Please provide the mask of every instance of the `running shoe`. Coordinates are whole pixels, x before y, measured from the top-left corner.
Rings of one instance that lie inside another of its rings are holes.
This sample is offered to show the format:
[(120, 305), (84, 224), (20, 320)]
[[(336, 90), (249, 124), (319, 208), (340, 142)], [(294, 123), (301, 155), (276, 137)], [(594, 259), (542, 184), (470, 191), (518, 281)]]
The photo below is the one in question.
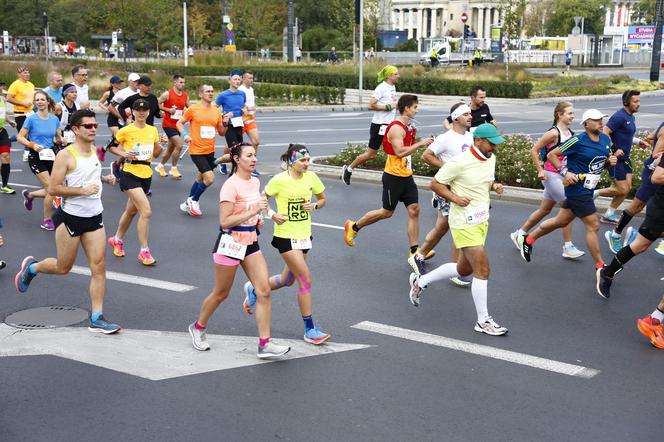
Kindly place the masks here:
[(258, 170), (254, 170), (251, 172), (251, 176), (256, 177), (260, 177), (261, 175), (261, 174)]
[(113, 236), (109, 237), (107, 242), (111, 246), (113, 250), (113, 254), (117, 257), (123, 257), (125, 256), (125, 252), (123, 242), (121, 239), (117, 239), (115, 238), (117, 237)]
[(435, 192), (433, 193), (432, 194), (431, 205), (433, 209), (437, 209), (438, 207), (439, 202), (436, 196)]
[(225, 163), (222, 163), (220, 166), (219, 170), (222, 175), (228, 175), (228, 172), (227, 167)]
[(664, 256), (664, 240), (660, 240), (659, 244), (658, 245), (655, 249), (655, 252), (659, 254)]
[(24, 206), (28, 211), (32, 211), (33, 202), (34, 198), (29, 195), (29, 191), (26, 189), (22, 191), (22, 195), (24, 200), (23, 202)]
[(664, 335), (661, 321), (655, 318), (650, 315), (646, 315), (643, 319), (637, 319), (637, 327), (640, 333), (649, 339), (652, 345), (658, 348), (664, 349)]
[(412, 305), (416, 307), (420, 306), (420, 298), (423, 288), (420, 287), (418, 283), (419, 279), (419, 275), (416, 273), (411, 273), (409, 277), (410, 290), (409, 293), (409, 299)]
[(284, 355), (289, 352), (291, 348), (287, 346), (277, 344), (271, 340), (263, 346), (258, 347), (257, 357), (261, 359), (269, 358), (274, 357), (279, 357)]
[(16, 193), (14, 189), (8, 186), (4, 186), (0, 187), (0, 193), (5, 194), (14, 194)]
[(522, 236), (523, 235), (520, 235), (518, 231), (516, 231), (511, 233), (510, 234), (510, 238), (514, 244), (516, 246), (517, 250), (521, 250), (521, 245), (520, 240)]
[(150, 250), (148, 249), (143, 249), (145, 250), (141, 250), (137, 257), (138, 261), (142, 263), (143, 265), (148, 266), (155, 265), (156, 261), (151, 254)]
[(15, 277), (15, 286), (17, 290), (22, 293), (27, 291), (32, 280), (36, 275), (29, 270), (29, 266), (38, 262), (33, 256), (27, 256), (22, 262), (20, 270)]
[(351, 185), (351, 178), (352, 172), (349, 170), (347, 165), (343, 165), (342, 168), (341, 180), (347, 185)]
[(562, 257), (568, 259), (577, 259), (581, 257), (586, 253), (578, 249), (572, 244), (568, 246), (563, 245), (563, 248)]
[(612, 283), (613, 278), (611, 278), (605, 275), (605, 268), (599, 268), (596, 272), (596, 290), (598, 294), (602, 297), (606, 299), (610, 298), (610, 290)]
[(631, 226), (630, 225), (627, 229), (625, 239), (623, 243), (623, 247), (625, 247), (631, 244), (636, 239), (638, 232), (639, 231)]
[(182, 176), (179, 170), (176, 166), (172, 166), (169, 171), (168, 174), (174, 178), (177, 179), (181, 179), (182, 177)]
[(521, 255), (523, 259), (527, 262), (531, 262), (531, 256), (533, 248), (533, 246), (528, 244), (527, 243), (524, 236), (520, 236), (519, 239)]
[(97, 156), (100, 162), (103, 162), (105, 159), (105, 151), (103, 147), (101, 146), (97, 146), (96, 151)]
[(192, 199), (190, 202), (190, 211), (192, 216), (199, 217), (203, 215), (200, 209), (199, 202), (195, 200)]
[(6, 266), (6, 262), (4, 260), (0, 260), (0, 270), (4, 269)]
[(158, 172), (159, 176), (162, 177), (167, 177), (168, 175), (163, 164), (159, 163), (155, 166), (155, 171)]
[(617, 234), (612, 230), (606, 231), (604, 235), (613, 254), (617, 254), (621, 247), (621, 235)]
[(607, 224), (611, 224), (616, 225), (618, 224), (619, 220), (618, 216), (614, 213), (613, 214), (609, 216), (603, 215), (600, 217), (600, 222)]
[(456, 285), (462, 287), (469, 287), (471, 284), (471, 282), (462, 280), (458, 277), (454, 277), (450, 278), (450, 281)]
[(92, 321), (90, 317), (88, 330), (91, 332), (94, 332), (106, 334), (112, 334), (117, 332), (121, 330), (121, 328), (118, 324), (112, 323), (106, 320), (102, 314), (96, 321)]
[(189, 325), (188, 328), (190, 334), (192, 338), (192, 344), (194, 348), (200, 351), (205, 351), (210, 349), (210, 345), (207, 343), (206, 334), (206, 329), (200, 330), (195, 327), (195, 322)]
[(355, 222), (350, 220), (346, 220), (344, 226), (345, 235), (344, 238), (345, 243), (347, 246), (354, 247), (354, 238), (356, 237), (357, 233), (353, 228), (355, 224)]
[(496, 323), (490, 315), (483, 323), (478, 322), (476, 323), (474, 329), (477, 332), (484, 333), (493, 336), (498, 336), (507, 334), (508, 329)]
[(28, 150), (24, 150), (22, 157), (22, 161), (24, 162), (28, 162), (29, 156), (29, 152)]
[(318, 345), (322, 344), (331, 338), (331, 334), (321, 332), (317, 327), (315, 327), (305, 332), (304, 337), (304, 341), (311, 344)]
[(40, 226), (43, 229), (49, 231), (54, 231), (55, 229), (55, 227), (53, 221), (49, 218), (44, 220), (43, 221)]
[(413, 253), (408, 257), (407, 261), (410, 266), (417, 275), (422, 275), (426, 273), (425, 265), (424, 264), (424, 260), (418, 258), (418, 254), (417, 253)]
[(243, 302), (243, 306), (245, 311), (248, 315), (252, 315), (256, 302), (256, 294), (253, 286), (249, 280), (244, 285), (243, 289), (245, 296), (245, 298)]

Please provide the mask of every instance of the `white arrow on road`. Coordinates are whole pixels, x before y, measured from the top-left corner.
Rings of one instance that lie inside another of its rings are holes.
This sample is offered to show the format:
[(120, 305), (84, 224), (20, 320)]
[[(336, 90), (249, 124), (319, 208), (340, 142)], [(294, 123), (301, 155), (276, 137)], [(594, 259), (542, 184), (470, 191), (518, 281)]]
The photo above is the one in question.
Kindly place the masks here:
[[(85, 327), (71, 327), (42, 330), (22, 330), (0, 323), (0, 357), (13, 356), (52, 355), (152, 380), (161, 380), (221, 370), (274, 362), (257, 358), (257, 337), (207, 335), (212, 350), (204, 352), (194, 350), (188, 333), (141, 330), (124, 330), (117, 334), (108, 336), (90, 333)], [(367, 348), (370, 345), (335, 343), (327, 343), (318, 347), (299, 340), (277, 339), (277, 342), (291, 346), (291, 351), (281, 361)]]

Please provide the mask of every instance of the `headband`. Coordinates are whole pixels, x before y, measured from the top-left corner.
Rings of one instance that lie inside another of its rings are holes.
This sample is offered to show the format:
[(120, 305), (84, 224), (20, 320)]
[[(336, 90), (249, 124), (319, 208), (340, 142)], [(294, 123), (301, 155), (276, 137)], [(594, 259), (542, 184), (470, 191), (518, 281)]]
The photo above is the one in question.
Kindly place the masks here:
[(66, 86), (63, 90), (63, 95), (67, 95), (69, 93), (77, 90), (75, 86), (70, 84), (71, 85)]
[(398, 68), (392, 65), (387, 65), (377, 73), (377, 82), (380, 83), (390, 76), (394, 74), (398, 73)]
[(235, 76), (235, 75), (242, 76), (242, 72), (239, 70), (232, 70), (230, 73), (230, 77), (228, 78)]
[(305, 146), (301, 146), (296, 149), (292, 151), (289, 159), (289, 163), (292, 164), (304, 158), (310, 157), (310, 153), (306, 147)]
[(465, 104), (463, 104), (455, 109), (451, 114), (451, 116), (450, 116), (453, 121), (464, 114), (467, 113), (471, 112), (471, 110), (469, 106)]

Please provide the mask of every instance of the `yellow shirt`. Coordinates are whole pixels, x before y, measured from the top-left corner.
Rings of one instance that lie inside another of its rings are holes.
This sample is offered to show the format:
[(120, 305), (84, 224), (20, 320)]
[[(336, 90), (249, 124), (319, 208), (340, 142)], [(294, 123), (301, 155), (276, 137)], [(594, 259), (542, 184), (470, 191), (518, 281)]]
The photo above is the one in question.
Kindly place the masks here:
[(34, 84), (29, 81), (24, 81), (17, 79), (12, 83), (6, 93), (13, 95), (16, 100), (18, 101), (31, 103), (30, 106), (26, 106), (14, 105), (14, 116), (23, 116), (25, 113), (33, 110), (33, 104), (35, 88)]
[[(119, 130), (115, 137), (126, 152), (133, 152), (139, 161), (146, 161), (150, 163), (153, 157), (154, 148), (154, 144), (159, 141), (158, 130), (153, 126), (147, 125), (143, 128), (139, 128), (132, 124)], [(125, 163), (122, 170), (139, 178), (149, 178), (154, 174), (150, 165)]]

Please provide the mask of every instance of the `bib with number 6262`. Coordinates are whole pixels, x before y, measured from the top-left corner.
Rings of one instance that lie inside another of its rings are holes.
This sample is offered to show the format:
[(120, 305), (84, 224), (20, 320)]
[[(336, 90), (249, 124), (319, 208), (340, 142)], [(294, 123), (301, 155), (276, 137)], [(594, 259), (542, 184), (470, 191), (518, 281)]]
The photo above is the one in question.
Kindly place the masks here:
[(291, 239), (291, 246), (293, 250), (308, 250), (312, 248), (312, 243), (310, 238), (307, 238), (303, 239)]
[(479, 205), (471, 207), (467, 207), (465, 211), (466, 218), (466, 222), (471, 225), (481, 224), (489, 219), (489, 211), (490, 207), (488, 203), (484, 203)]
[(220, 239), (218, 247), (216, 253), (232, 258), (240, 260), (243, 260), (246, 254), (247, 245), (241, 244), (235, 241), (232, 235), (227, 234), (223, 234)]

